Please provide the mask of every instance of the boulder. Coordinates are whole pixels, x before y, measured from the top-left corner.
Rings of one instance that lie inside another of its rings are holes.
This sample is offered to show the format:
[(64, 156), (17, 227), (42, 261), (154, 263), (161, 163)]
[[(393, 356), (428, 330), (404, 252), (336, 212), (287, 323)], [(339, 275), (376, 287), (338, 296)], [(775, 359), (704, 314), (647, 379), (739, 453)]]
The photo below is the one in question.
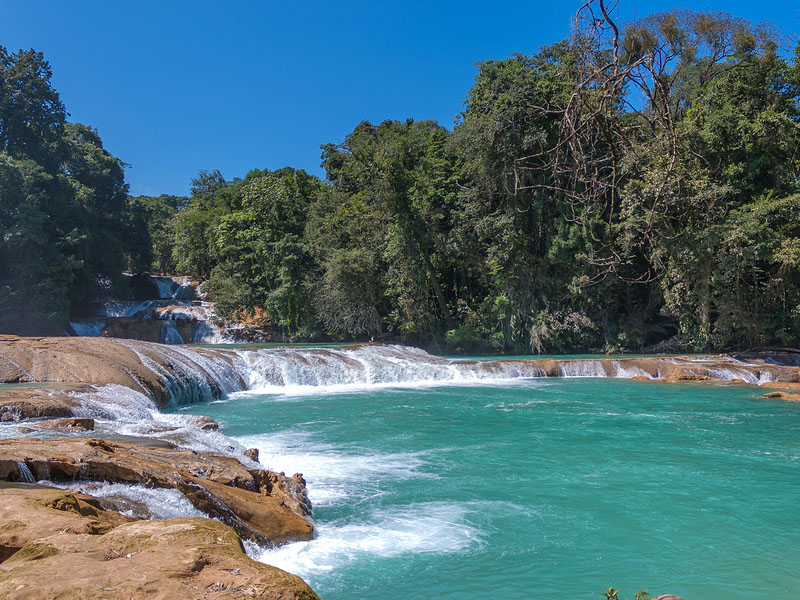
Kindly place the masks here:
[(270, 600), (318, 600), (317, 596), (300, 578), (247, 557), (235, 532), (224, 524), (204, 518), (183, 518), (160, 521), (134, 521), (116, 512), (99, 508), (94, 499), (75, 492), (25, 486), (9, 489), (3, 485), (0, 489), (0, 597), (8, 599), (48, 600), (54, 598), (84, 600), (104, 598), (151, 598), (155, 600), (173, 600), (177, 598), (204, 598), (208, 599), (261, 598)]
[(27, 544), (39, 539), (48, 537), (58, 532), (95, 535), (105, 533), (117, 526), (134, 520), (115, 512), (102, 509), (98, 500), (77, 492), (23, 484), (10, 484), (3, 482), (0, 487), (0, 563), (9, 558)]
[(291, 541), (308, 540), (313, 537), (313, 526), (309, 520), (310, 508), (304, 481), (300, 475), (289, 478), (284, 475), (260, 469), (249, 469), (234, 458), (182, 449), (147, 446), (84, 438), (59, 438), (47, 440), (32, 438), (13, 438), (0, 441), (0, 481), (26, 481), (28, 470), (35, 480), (70, 481), (77, 480), (102, 481), (178, 489), (199, 510), (230, 525), (244, 538), (267, 544), (279, 544)]
[(219, 425), (217, 421), (210, 417), (201, 415), (197, 415), (192, 419), (193, 425), (204, 431), (216, 431), (219, 429)]
[(800, 394), (792, 393), (781, 391), (776, 391), (774, 392), (769, 392), (761, 396), (763, 398), (774, 399), (778, 399), (792, 401), (800, 401)]
[(259, 462), (259, 448), (250, 448), (245, 450), (243, 454), (246, 457), (254, 461), (255, 462)]

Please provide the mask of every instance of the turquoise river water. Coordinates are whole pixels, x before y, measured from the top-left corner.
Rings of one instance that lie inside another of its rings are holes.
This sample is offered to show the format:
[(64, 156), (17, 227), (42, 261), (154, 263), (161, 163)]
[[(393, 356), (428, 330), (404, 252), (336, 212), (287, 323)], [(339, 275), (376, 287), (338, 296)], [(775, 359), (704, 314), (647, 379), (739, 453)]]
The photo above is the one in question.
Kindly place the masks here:
[(291, 544), (274, 550), (250, 549), (259, 559), (302, 576), (326, 600), (378, 599), (597, 598), (607, 585), (622, 589), (621, 597), (632, 598), (637, 590), (678, 594), (692, 600), (797, 599), (800, 592), (800, 404), (758, 398), (764, 391), (748, 386), (651, 383), (610, 379), (533, 379), (465, 385), (381, 387), (346, 390), (299, 390), (293, 394), (242, 392), (222, 401), (183, 408), (181, 412), (206, 414), (221, 422), (223, 433), (261, 451), (261, 463), (276, 470), (306, 475), (318, 534), (312, 542)]

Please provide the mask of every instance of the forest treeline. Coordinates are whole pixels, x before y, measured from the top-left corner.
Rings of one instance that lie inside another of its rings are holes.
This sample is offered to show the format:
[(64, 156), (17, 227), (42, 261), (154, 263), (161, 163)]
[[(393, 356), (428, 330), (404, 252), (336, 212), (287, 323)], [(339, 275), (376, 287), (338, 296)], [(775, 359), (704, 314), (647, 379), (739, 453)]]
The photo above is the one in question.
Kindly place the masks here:
[(322, 146), (324, 181), (299, 169), (252, 170), (243, 178), (225, 179), (219, 171), (203, 171), (192, 181), (191, 196), (129, 197), (121, 161), (104, 150), (96, 130), (70, 122), (50, 80), (48, 63), (37, 52), (0, 53), (0, 331), (53, 330), (89, 300), (111, 290), (122, 296), (121, 270), (182, 274), (208, 279), (206, 288), (224, 316), (251, 320), (299, 339), (394, 339), (433, 347), (526, 352), (664, 349), (720, 350), (771, 345), (797, 346), (800, 333), (800, 47), (782, 51), (777, 33), (726, 14), (675, 10), (621, 25), (612, 21), (601, 2), (590, 2), (579, 12), (572, 37), (530, 54), (481, 63), (452, 132), (432, 121), (361, 122), (341, 143)]

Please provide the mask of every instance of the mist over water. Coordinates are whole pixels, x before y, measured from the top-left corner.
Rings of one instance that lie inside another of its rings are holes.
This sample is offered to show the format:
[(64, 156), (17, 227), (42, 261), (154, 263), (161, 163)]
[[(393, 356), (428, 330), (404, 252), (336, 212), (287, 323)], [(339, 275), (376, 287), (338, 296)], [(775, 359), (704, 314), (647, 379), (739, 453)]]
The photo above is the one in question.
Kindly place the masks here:
[(574, 378), (485, 382), (334, 390), (322, 386), (309, 392), (235, 394), (227, 402), (188, 407), (181, 412), (212, 415), (242, 447), (259, 447), (266, 468), (306, 475), (318, 537), (272, 550), (249, 548), (253, 557), (303, 576), (323, 598), (511, 598), (556, 597), (595, 598), (609, 584), (631, 597), (640, 588), (707, 600), (742, 598), (795, 599), (800, 545), (797, 508), (800, 504), (800, 405), (760, 399), (760, 390), (743, 386), (673, 385), (606, 379)]

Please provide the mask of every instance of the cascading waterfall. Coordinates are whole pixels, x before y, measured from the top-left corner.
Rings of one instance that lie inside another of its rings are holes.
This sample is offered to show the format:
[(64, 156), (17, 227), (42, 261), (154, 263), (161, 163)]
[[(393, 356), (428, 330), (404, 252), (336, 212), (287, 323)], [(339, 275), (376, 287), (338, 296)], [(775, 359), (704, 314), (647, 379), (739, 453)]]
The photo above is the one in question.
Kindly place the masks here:
[(242, 324), (230, 324), (220, 325), (221, 321), (213, 303), (203, 300), (202, 286), (195, 287), (190, 277), (151, 276), (152, 288), (152, 298), (131, 301), (108, 299), (91, 303), (89, 316), (73, 319), (70, 324), (73, 333), (78, 336), (95, 337), (102, 335), (127, 339), (141, 339), (172, 345), (191, 343), (218, 344), (234, 342), (233, 336), (240, 334), (248, 328)]
[(25, 462), (18, 461), (16, 462), (20, 475), (24, 482), (31, 483), (35, 483), (35, 479), (32, 473)]
[(456, 361), (433, 356), (420, 349), (396, 345), (378, 346), (366, 345), (339, 349), (303, 348), (281, 348), (237, 351), (242, 361), (237, 365), (242, 371), (242, 375), (250, 390), (282, 392), (297, 389), (401, 385), (406, 384), (416, 385), (450, 383), (465, 383), (526, 377), (540, 377), (546, 375), (540, 367), (531, 361)]
[(133, 351), (144, 365), (158, 376), (170, 394), (171, 402), (176, 405), (213, 400), (244, 388), (243, 379), (231, 360), (227, 357), (173, 347), (148, 346), (148, 352), (152, 353), (158, 360), (145, 353), (139, 345), (120, 340), (119, 343)]

